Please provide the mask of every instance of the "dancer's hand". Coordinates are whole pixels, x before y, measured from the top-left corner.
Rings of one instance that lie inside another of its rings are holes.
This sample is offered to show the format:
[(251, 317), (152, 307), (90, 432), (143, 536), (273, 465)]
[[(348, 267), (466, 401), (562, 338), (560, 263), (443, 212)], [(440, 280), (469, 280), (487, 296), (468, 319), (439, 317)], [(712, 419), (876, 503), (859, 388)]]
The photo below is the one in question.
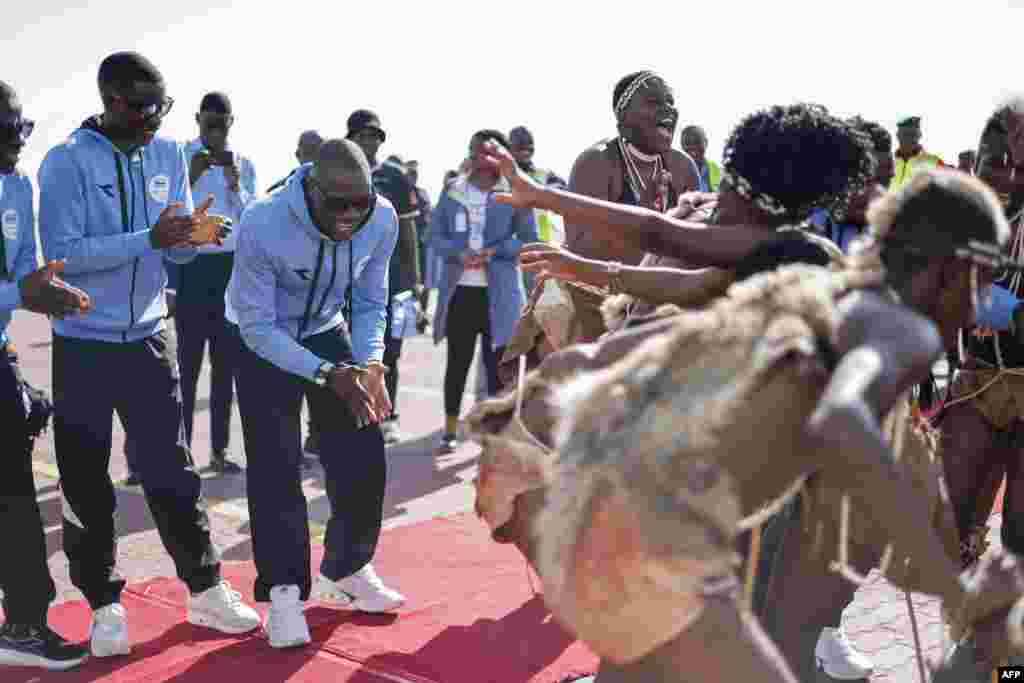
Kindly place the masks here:
[(565, 281), (571, 281), (584, 282), (593, 284), (590, 279), (594, 272), (599, 262), (587, 260), (580, 257), (559, 246), (546, 243), (532, 243), (523, 247), (519, 255), (519, 261), (523, 270), (535, 274), (541, 278), (553, 278)]
[(539, 183), (519, 168), (518, 164), (509, 151), (492, 141), (488, 141), (481, 146), (480, 154), (484, 161), (509, 181), (511, 187), (509, 193), (494, 193), (495, 200), (501, 203), (508, 204), (517, 208), (539, 208), (539, 194), (545, 190), (544, 186)]

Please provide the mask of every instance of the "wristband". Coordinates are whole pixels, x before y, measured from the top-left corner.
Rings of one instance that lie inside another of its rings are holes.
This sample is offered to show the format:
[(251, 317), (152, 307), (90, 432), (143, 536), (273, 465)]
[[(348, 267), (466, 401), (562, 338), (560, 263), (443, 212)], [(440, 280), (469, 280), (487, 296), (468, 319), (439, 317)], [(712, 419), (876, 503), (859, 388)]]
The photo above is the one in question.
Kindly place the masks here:
[(616, 295), (622, 293), (621, 274), (621, 270), (622, 264), (618, 262), (609, 262), (606, 266), (606, 272), (608, 279), (608, 284), (607, 288), (609, 295)]

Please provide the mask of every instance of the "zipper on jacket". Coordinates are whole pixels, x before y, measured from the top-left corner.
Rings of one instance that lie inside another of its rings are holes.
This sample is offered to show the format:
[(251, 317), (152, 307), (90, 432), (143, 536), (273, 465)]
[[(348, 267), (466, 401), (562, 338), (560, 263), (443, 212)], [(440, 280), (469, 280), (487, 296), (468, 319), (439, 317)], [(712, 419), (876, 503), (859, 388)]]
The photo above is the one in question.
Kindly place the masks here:
[[(118, 180), (123, 232), (128, 233), (132, 232), (132, 227), (129, 218), (127, 199), (125, 195), (124, 173), (118, 152), (114, 150), (114, 156)], [(139, 259), (134, 259), (132, 277), (129, 298), (129, 330), (134, 324), (134, 295), (137, 265)], [(122, 341), (127, 343), (127, 330), (122, 332)], [(134, 200), (134, 181), (132, 184), (133, 202)]]

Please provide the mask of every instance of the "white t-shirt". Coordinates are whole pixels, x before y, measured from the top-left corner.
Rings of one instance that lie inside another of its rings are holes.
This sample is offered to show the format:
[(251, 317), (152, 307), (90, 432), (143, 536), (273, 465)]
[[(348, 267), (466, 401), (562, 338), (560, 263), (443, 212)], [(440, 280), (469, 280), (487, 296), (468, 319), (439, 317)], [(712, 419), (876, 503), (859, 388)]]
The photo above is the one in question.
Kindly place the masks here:
[[(455, 232), (462, 232), (469, 231), (468, 248), (477, 251), (484, 249), (484, 231), (486, 222), (487, 200), (487, 194), (470, 183), (466, 183), (466, 211), (458, 211), (455, 216)], [(486, 265), (470, 269), (466, 268), (457, 284), (462, 286), (487, 287)]]

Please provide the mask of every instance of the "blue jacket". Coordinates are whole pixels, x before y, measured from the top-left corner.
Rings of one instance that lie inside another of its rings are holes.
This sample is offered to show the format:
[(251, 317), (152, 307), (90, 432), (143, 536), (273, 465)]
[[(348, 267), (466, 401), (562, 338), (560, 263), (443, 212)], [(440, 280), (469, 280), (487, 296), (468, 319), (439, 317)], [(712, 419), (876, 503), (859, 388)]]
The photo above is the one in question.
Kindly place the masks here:
[(837, 245), (843, 253), (848, 253), (849, 247), (853, 240), (865, 233), (866, 227), (848, 223), (837, 223), (827, 209), (817, 209), (809, 215), (808, 220), (821, 231), (822, 235)]
[(48, 152), (39, 169), (39, 233), (45, 260), (65, 259), (64, 280), (90, 294), (94, 307), (88, 314), (52, 321), (56, 335), (112, 342), (131, 342), (151, 336), (165, 327), (166, 306), (164, 294), (167, 278), (163, 263), (165, 256), (177, 263), (189, 262), (197, 253), (193, 246), (158, 251), (150, 244), (151, 229), (168, 203), (181, 202), (184, 206), (180, 213), (191, 214), (193, 207), (182, 145), (160, 137), (126, 157), (99, 130), (93, 118)]
[[(393, 206), (380, 194), (369, 222), (348, 242), (336, 242), (324, 236), (314, 224), (306, 203), (303, 180), (311, 168), (304, 165), (282, 189), (249, 206), (237, 228), (238, 238), (232, 276), (227, 292), (227, 318), (238, 324), (244, 343), (258, 355), (288, 372), (311, 380), (323, 361), (297, 341), (334, 328), (343, 323), (347, 291), (351, 282), (352, 319), (350, 325), (355, 362), (362, 364), (383, 358), (386, 308), (388, 301), (388, 265), (398, 238), (398, 220)], [(300, 330), (308, 309), (309, 314), (306, 326)], [(350, 261), (355, 275), (353, 283), (350, 277)]]
[(35, 221), (33, 202), (33, 190), (30, 178), (18, 171), (11, 174), (0, 174), (0, 237), (3, 241), (6, 262), (0, 272), (0, 336), (0, 347), (8, 341), (6, 331), (11, 319), (13, 311), (21, 306), (19, 280), (37, 268)]
[[(508, 344), (526, 300), (518, 258), (519, 251), (524, 244), (538, 241), (534, 212), (529, 209), (516, 209), (508, 205), (497, 203), (491, 194), (487, 202), (484, 235), (484, 248), (496, 248), (495, 256), (486, 264), (492, 345), (496, 348)], [(439, 301), (434, 324), (435, 344), (444, 338), (449, 304), (463, 272), (460, 256), (468, 248), (469, 230), (455, 231), (455, 216), (459, 213), (467, 213), (464, 225), (468, 225), (468, 211), (462, 199), (468, 179), (461, 177), (448, 186), (432, 213), (430, 232), (431, 245), (445, 264), (438, 280)]]

